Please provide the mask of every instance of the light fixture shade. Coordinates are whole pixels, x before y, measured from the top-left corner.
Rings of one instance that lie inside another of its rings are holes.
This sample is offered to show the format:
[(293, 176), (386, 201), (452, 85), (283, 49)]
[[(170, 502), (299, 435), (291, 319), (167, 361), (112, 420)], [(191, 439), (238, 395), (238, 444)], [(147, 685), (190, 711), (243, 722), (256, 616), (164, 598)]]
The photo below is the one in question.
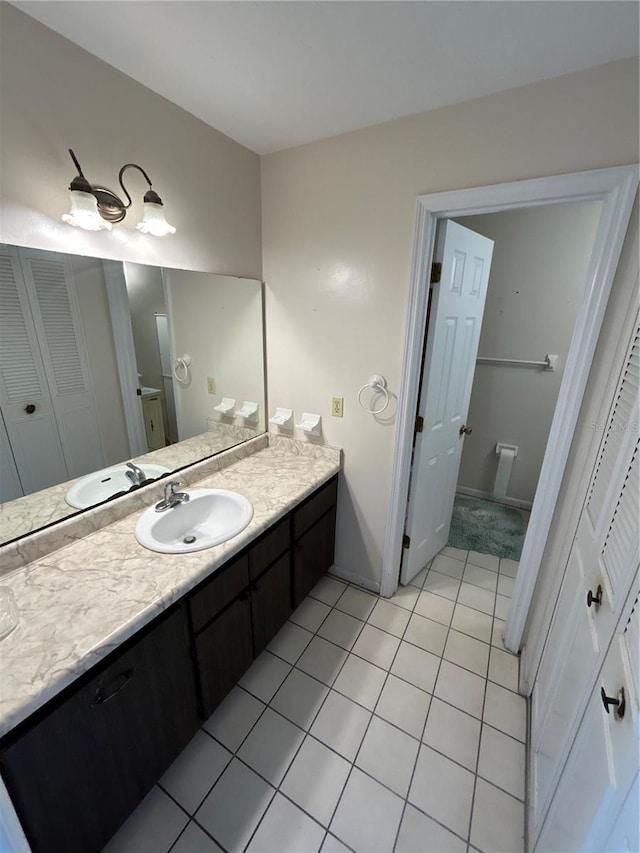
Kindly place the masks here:
[(162, 236), (175, 233), (176, 228), (168, 223), (165, 218), (162, 204), (151, 202), (144, 202), (143, 207), (143, 218), (136, 226), (137, 230), (157, 236)]
[(70, 190), (71, 208), (70, 212), (63, 214), (62, 219), (65, 223), (91, 231), (106, 230), (111, 230), (112, 226), (110, 222), (104, 220), (101, 216), (98, 210), (96, 197), (92, 193), (76, 190)]

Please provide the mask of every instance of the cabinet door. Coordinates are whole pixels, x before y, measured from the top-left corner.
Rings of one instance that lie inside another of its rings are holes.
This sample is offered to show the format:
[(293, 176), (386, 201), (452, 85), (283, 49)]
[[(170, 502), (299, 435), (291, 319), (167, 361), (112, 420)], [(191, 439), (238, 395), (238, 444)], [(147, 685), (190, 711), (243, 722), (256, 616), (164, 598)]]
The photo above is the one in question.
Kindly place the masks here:
[(290, 554), (288, 551), (252, 585), (252, 593), (251, 598), (253, 623), (254, 653), (256, 657), (267, 645), (287, 619), (292, 610), (291, 603), (291, 587)]
[(246, 553), (219, 569), (202, 585), (190, 596), (189, 603), (194, 633), (199, 632), (219, 613), (226, 608), (228, 604), (240, 595), (249, 586), (249, 578), (248, 559)]
[(299, 604), (333, 563), (334, 553), (335, 527), (335, 507), (328, 512), (303, 535), (296, 541), (294, 550), (293, 593), (295, 607)]
[(143, 398), (142, 402), (146, 437), (149, 452), (166, 446), (166, 442), (161, 401), (158, 395), (153, 397)]
[(198, 725), (193, 680), (184, 615), (177, 609), (158, 623), (149, 633), (76, 691), (5, 750), (0, 757), (2, 774), (33, 852), (89, 853), (100, 850), (190, 739)]
[[(638, 742), (639, 722), (637, 694), (638, 620), (637, 598), (633, 600), (638, 580), (636, 574), (629, 606), (633, 608), (625, 628), (616, 634), (606, 656), (595, 688), (588, 698), (585, 710), (536, 846), (535, 851), (593, 851), (638, 850), (638, 800), (634, 803), (635, 819), (629, 822), (629, 811), (625, 812), (625, 806), (638, 772)], [(620, 707), (604, 701), (601, 694), (619, 702), (623, 689), (625, 702), (621, 717)], [(621, 837), (621, 846), (610, 846), (609, 836), (617, 832)], [(628, 846), (623, 846), (625, 835)]]
[(209, 716), (220, 702), (236, 683), (253, 661), (253, 651), (251, 617), (251, 608), (248, 590), (243, 593), (195, 638), (196, 656), (199, 674), (202, 710), (204, 717)]

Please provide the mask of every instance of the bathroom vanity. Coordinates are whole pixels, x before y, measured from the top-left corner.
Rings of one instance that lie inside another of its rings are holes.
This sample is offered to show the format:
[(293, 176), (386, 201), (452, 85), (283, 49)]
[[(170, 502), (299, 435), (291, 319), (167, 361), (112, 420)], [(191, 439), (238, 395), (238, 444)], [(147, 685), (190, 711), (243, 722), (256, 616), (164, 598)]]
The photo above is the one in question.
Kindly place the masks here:
[[(190, 740), (197, 729), (230, 690), (333, 561), (339, 451), (266, 436), (253, 445), (262, 449), (229, 451), (230, 465), (216, 457), (216, 472), (207, 476), (204, 462), (198, 486), (234, 489), (251, 499), (255, 517), (241, 535), (209, 550), (183, 555), (153, 553), (139, 546), (133, 533), (139, 510), (20, 569), (0, 581), (12, 586), (21, 612), (21, 625), (3, 642), (0, 666), (3, 688), (0, 704), (0, 771), (33, 851), (99, 851)], [(159, 485), (139, 490), (137, 501), (146, 492), (147, 506), (156, 498)]]

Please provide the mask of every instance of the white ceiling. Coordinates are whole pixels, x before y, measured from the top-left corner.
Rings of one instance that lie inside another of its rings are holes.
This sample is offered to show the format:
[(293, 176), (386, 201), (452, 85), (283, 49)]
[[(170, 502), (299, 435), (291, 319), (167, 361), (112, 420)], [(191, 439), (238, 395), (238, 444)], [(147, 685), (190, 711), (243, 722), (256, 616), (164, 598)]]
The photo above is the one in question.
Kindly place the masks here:
[(567, 73), (638, 54), (638, 3), (612, 0), (490, 0), (358, 2), (229, 0), (190, 2), (179, 0), (64, 2), (56, 0), (31, 0), (13, 4), (38, 20), (252, 150), (265, 153)]

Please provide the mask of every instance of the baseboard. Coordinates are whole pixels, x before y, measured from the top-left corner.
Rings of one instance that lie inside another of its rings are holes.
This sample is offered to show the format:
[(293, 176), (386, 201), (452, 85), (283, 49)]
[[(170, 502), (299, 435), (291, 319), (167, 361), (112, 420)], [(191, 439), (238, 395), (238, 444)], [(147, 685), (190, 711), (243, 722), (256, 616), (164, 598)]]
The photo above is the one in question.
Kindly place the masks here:
[(342, 568), (334, 564), (329, 570), (329, 574), (337, 578), (354, 584), (379, 595), (380, 593), (380, 582), (372, 580), (355, 573)]
[(492, 494), (479, 490), (462, 486), (456, 486), (456, 492), (463, 495), (479, 498), (502, 504), (508, 506), (521, 509), (531, 510), (533, 502), (507, 497), (499, 498)]

